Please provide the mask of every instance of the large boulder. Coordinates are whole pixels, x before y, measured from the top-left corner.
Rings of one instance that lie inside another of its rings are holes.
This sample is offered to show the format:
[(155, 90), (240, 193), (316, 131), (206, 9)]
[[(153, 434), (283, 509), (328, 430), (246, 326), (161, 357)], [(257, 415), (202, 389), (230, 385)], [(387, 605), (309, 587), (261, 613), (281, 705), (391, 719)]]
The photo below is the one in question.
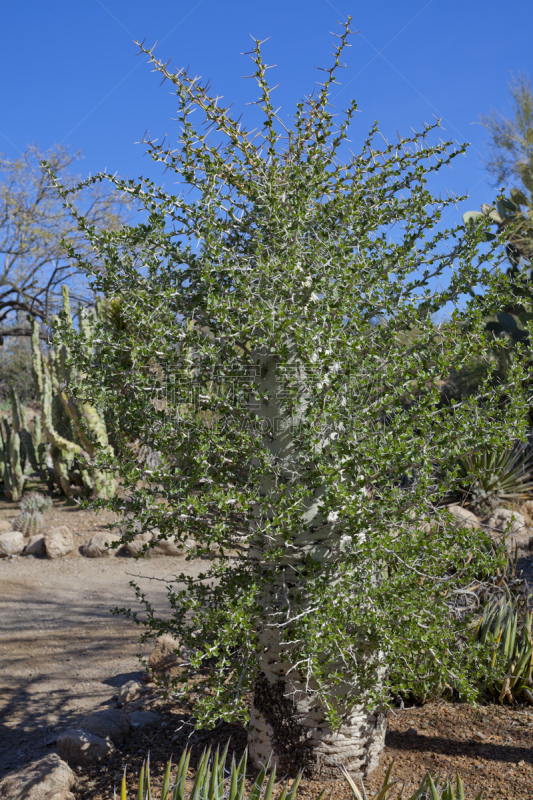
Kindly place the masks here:
[(78, 726), (82, 730), (104, 739), (109, 738), (115, 745), (119, 746), (122, 744), (129, 733), (130, 725), (128, 715), (118, 709), (111, 708), (95, 712), (83, 718), (80, 722)]
[(72, 534), (70, 530), (67, 526), (60, 526), (51, 529), (45, 533), (44, 540), (47, 558), (53, 559), (66, 556), (74, 550), (74, 542)]
[(4, 777), (0, 782), (0, 800), (74, 800), (74, 795), (69, 791), (76, 785), (76, 777), (66, 762), (54, 753), (32, 762), (21, 769)]
[(0, 557), (7, 557), (11, 555), (15, 556), (20, 554), (23, 551), (25, 543), (24, 538), (22, 533), (18, 531), (7, 531), (9, 532), (0, 533)]
[(22, 555), (25, 556), (29, 555), (42, 556), (46, 555), (46, 550), (44, 538), (41, 534), (37, 534), (30, 537), (23, 551)]
[(113, 743), (109, 738), (101, 737), (81, 729), (69, 729), (59, 735), (57, 739), (57, 747), (60, 757), (69, 764), (75, 766), (89, 766), (104, 760), (116, 750)]
[(164, 634), (157, 638), (156, 646), (149, 657), (148, 663), (150, 670), (165, 679), (168, 679), (182, 674), (187, 666), (186, 661), (186, 654), (178, 639), (174, 638), (169, 634)]
[(463, 507), (458, 505), (449, 505), (448, 510), (454, 517), (457, 522), (462, 528), (471, 529), (475, 529), (481, 527), (481, 520), (474, 514)]
[(101, 531), (92, 535), (82, 546), (81, 551), (84, 556), (89, 558), (110, 557), (117, 555), (117, 549), (111, 549), (110, 545), (118, 540), (119, 536), (108, 531)]

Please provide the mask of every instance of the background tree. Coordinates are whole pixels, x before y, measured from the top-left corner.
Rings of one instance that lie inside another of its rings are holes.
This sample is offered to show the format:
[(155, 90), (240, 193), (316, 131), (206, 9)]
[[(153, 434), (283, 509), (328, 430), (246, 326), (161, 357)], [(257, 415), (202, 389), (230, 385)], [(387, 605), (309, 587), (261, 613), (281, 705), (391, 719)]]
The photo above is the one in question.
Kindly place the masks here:
[(486, 161), (486, 167), (489, 173), (494, 176), (495, 184), (500, 186), (512, 178), (529, 191), (533, 191), (533, 95), (529, 76), (520, 73), (517, 77), (512, 76), (509, 88), (511, 98), (512, 118), (507, 117), (496, 111), (481, 116), (480, 121), (489, 134), (489, 155)]
[[(474, 223), (478, 219), (485, 217), (496, 227), (496, 233), (504, 238), (506, 255), (510, 263), (508, 272), (512, 280), (516, 282), (516, 300), (502, 307), (497, 316), (489, 322), (489, 327), (495, 335), (508, 339), (510, 343), (529, 341), (528, 323), (533, 319), (533, 270), (531, 264), (533, 256), (533, 94), (529, 77), (524, 74), (512, 78), (509, 85), (512, 113), (511, 118), (495, 111), (481, 117), (481, 123), (489, 134), (489, 155), (486, 161), (486, 169), (494, 178), (495, 185), (502, 190), (502, 184), (512, 180), (518, 184), (511, 188), (507, 197), (503, 193), (495, 204), (483, 203), (481, 212), (469, 211), (463, 216), (466, 222)], [(495, 234), (488, 234), (489, 238)]]
[[(337, 125), (329, 101), (349, 32), (346, 26), (317, 92), (298, 104), (291, 126), (275, 112), (258, 41), (252, 52), (262, 128), (249, 132), (199, 79), (183, 71), (173, 72), (147, 50), (154, 68), (175, 86), (180, 126), (178, 147), (147, 140), (148, 154), (188, 185), (180, 195), (169, 194), (149, 180), (127, 181), (108, 175), (93, 176), (84, 186), (107, 182), (135, 198), (146, 213), (141, 225), (98, 233), (75, 207), (75, 191), (55, 183), (106, 269), (94, 268), (80, 256), (79, 267), (89, 269), (93, 290), (120, 300), (120, 326), (105, 321), (84, 340), (64, 317), (56, 335), (69, 346), (79, 384), (73, 393), (105, 411), (116, 438), (126, 443), (137, 437), (159, 454), (151, 468), (102, 453), (97, 466), (119, 471), (123, 492), (106, 503), (125, 518), (124, 541), (141, 531), (185, 543), (193, 559), (217, 549), (218, 558), (205, 562), (199, 580), (181, 574), (169, 588), (171, 615), (159, 619), (147, 601), (147, 636), (170, 630), (181, 637), (194, 667), (205, 666), (184, 689), (195, 699), (195, 723), (213, 725), (219, 719), (248, 721), (250, 754), (256, 764), (270, 756), (288, 774), (302, 767), (309, 776), (337, 776), (336, 760), (359, 775), (375, 767), (384, 739), (387, 692), (409, 689), (418, 676), (452, 686), (472, 700), (477, 674), (490, 671), (489, 656), (481, 644), (469, 648), (464, 590), (495, 565), (484, 531), (457, 528), (437, 503), (457, 483), (457, 457), (490, 443), (514, 440), (524, 434), (524, 375), (518, 359), (510, 367), (505, 386), (484, 382), (484, 400), (441, 404), (439, 385), (452, 369), (490, 346), (484, 320), (513, 289), (509, 279), (491, 264), (495, 252), (477, 253), (489, 222), (444, 231), (438, 226), (443, 210), (457, 198), (433, 198), (426, 178), (465, 150), (442, 142), (430, 144), (436, 125), (393, 144), (379, 142), (375, 127), (355, 156), (344, 145), (357, 104), (353, 101)], [(452, 321), (436, 329), (431, 316), (447, 302), (457, 305)], [(483, 286), (483, 293), (461, 305), (459, 301), (471, 284)], [(387, 680), (388, 664), (394, 664), (395, 681)], [(452, 273), (448, 287), (440, 287), (444, 275)]]
[[(61, 284), (68, 284), (73, 298), (85, 303), (92, 299), (86, 283), (76, 263), (68, 258), (61, 243), (63, 239), (88, 257), (92, 256), (89, 245), (79, 231), (71, 215), (64, 210), (60, 199), (50, 183), (50, 176), (41, 168), (41, 162), (46, 159), (66, 186), (74, 186), (78, 179), (69, 169), (79, 157), (79, 153), (72, 155), (65, 147), (57, 146), (46, 152), (32, 145), (16, 160), (0, 155), (0, 336), (10, 335), (31, 334), (30, 326), (25, 322), (28, 314), (47, 324), (61, 302)], [(126, 219), (126, 204), (101, 186), (95, 186), (84, 192), (83, 207), (88, 223), (102, 229), (117, 229)]]

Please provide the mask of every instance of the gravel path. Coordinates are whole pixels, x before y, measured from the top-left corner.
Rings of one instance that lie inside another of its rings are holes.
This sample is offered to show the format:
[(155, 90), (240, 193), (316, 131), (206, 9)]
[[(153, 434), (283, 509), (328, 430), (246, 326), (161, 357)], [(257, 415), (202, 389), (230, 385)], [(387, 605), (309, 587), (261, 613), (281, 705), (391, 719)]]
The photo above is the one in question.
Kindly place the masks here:
[(109, 609), (115, 606), (139, 607), (129, 582), (135, 576), (142, 576), (138, 581), (156, 607), (164, 613), (168, 610), (165, 582), (181, 572), (197, 575), (206, 564), (186, 562), (183, 558), (161, 557), (136, 561), (129, 558), (86, 559), (77, 555), (54, 561), (32, 558), (0, 559), (0, 775), (54, 750), (56, 735), (88, 712), (107, 705), (119, 686), (133, 678), (141, 678), (142, 668), (136, 654), (149, 655), (150, 643), (140, 645), (138, 628), (122, 617), (112, 616)]

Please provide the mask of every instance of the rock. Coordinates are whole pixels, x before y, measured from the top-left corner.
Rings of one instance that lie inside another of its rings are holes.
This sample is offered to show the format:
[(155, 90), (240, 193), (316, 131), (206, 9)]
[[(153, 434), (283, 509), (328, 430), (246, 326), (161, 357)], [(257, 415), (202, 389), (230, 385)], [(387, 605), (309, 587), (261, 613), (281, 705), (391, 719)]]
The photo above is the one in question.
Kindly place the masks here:
[(158, 724), (162, 719), (161, 715), (154, 712), (140, 710), (129, 713), (129, 717), (130, 725), (134, 728), (139, 729), (143, 729), (150, 726)]
[(15, 556), (20, 554), (24, 548), (25, 544), (23, 534), (18, 531), (9, 531), (0, 534), (0, 557)]
[(82, 545), (81, 551), (84, 556), (89, 558), (108, 557), (112, 557), (116, 555), (118, 551), (117, 549), (110, 549), (109, 545), (121, 538), (116, 534), (106, 531), (102, 531), (94, 534)]
[(26, 544), (22, 554), (24, 556), (33, 555), (38, 556), (42, 556), (46, 555), (46, 551), (44, 537), (38, 533), (37, 535), (31, 536)]
[(501, 532), (506, 531), (510, 534), (515, 536), (524, 533), (526, 529), (526, 524), (523, 515), (518, 512), (503, 508), (498, 508), (489, 519), (486, 524), (492, 532)]
[(104, 738), (81, 729), (70, 729), (60, 734), (57, 739), (57, 747), (60, 757), (73, 766), (88, 766), (100, 762), (112, 754), (115, 750), (113, 743), (109, 738)]
[(76, 785), (76, 777), (66, 762), (56, 754), (51, 754), (45, 757), (30, 763), (21, 769), (4, 777), (0, 782), (0, 800), (74, 800), (74, 796), (69, 790)]
[(533, 517), (533, 500), (529, 500), (524, 502), (522, 507), (524, 512), (532, 517)]
[[(136, 535), (134, 539), (130, 542), (124, 545), (123, 549), (132, 555), (136, 555), (141, 552), (142, 549), (145, 544), (153, 540), (153, 537), (151, 533), (142, 533)], [(152, 553), (151, 549), (145, 553), (145, 557), (150, 557)]]
[(521, 512), (525, 519), (526, 523), (529, 527), (533, 527), (533, 501), (530, 500), (523, 503), (521, 508)]
[(145, 692), (144, 686), (140, 683), (134, 680), (132, 680), (121, 686), (117, 696), (117, 705), (122, 706), (133, 701), (139, 697)]
[(156, 555), (176, 556), (183, 555), (185, 551), (184, 544), (173, 539), (160, 539), (151, 551), (151, 552)]
[(13, 530), (13, 526), (12, 522), (4, 519), (0, 519), (0, 533), (9, 532)]
[(179, 640), (173, 637), (169, 634), (164, 634), (157, 638), (156, 646), (149, 657), (148, 663), (151, 671), (158, 673), (161, 677), (170, 678), (182, 674), (186, 666), (186, 657)]
[(123, 743), (129, 732), (130, 726), (128, 715), (118, 709), (111, 709), (113, 708), (95, 712), (83, 718), (79, 724), (79, 728), (104, 739), (109, 738), (115, 745), (119, 746)]
[(448, 507), (448, 511), (453, 514), (457, 521), (463, 528), (470, 529), (475, 529), (481, 527), (481, 520), (474, 514), (463, 507), (456, 505), (452, 505)]
[(516, 547), (528, 549), (531, 532), (526, 525), (523, 515), (518, 512), (502, 508), (498, 508), (492, 515), (485, 524), (488, 528), (488, 532), (493, 536), (501, 535), (505, 530), (505, 543), (508, 550), (512, 553)]
[(73, 551), (74, 547), (74, 541), (70, 529), (66, 526), (61, 526), (51, 529), (44, 534), (44, 539), (47, 558), (53, 559), (62, 557)]

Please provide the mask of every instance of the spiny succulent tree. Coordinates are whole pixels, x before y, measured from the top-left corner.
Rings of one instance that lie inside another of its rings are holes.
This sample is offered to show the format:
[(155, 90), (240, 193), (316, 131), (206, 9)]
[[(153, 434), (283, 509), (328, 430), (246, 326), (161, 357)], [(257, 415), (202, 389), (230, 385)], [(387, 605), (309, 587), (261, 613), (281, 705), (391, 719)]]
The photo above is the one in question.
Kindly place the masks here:
[[(174, 72), (142, 45), (154, 68), (175, 87), (180, 125), (178, 146), (146, 140), (148, 153), (184, 190), (163, 189), (148, 179), (133, 181), (101, 173), (85, 183), (109, 181), (147, 212), (140, 224), (100, 234), (77, 212), (74, 193), (55, 183), (106, 268), (97, 270), (79, 256), (96, 292), (120, 299), (123, 326), (95, 325), (90, 344), (65, 320), (56, 333), (72, 355), (77, 397), (105, 410), (120, 453), (136, 438), (160, 455), (151, 468), (102, 450), (97, 467), (120, 472), (121, 495), (99, 502), (125, 516), (123, 542), (142, 530), (187, 543), (192, 560), (218, 547), (219, 556), (168, 584), (171, 613), (160, 619), (147, 600), (146, 636), (169, 631), (181, 637), (197, 670), (195, 682), (181, 687), (195, 698), (195, 723), (213, 725), (220, 719), (248, 722), (250, 755), (257, 765), (271, 756), (282, 772), (336, 777), (335, 761), (362, 775), (376, 765), (383, 743), (388, 692), (406, 690), (420, 674), (455, 686), (471, 700), (478, 675), (489, 671), (489, 647), (457, 645), (468, 633), (466, 615), (459, 613), (464, 590), (494, 566), (483, 532), (458, 528), (437, 502), (456, 484), (457, 458), (487, 444), (513, 441), (524, 435), (524, 376), (519, 359), (511, 366), (506, 386), (485, 381), (480, 397), (443, 405), (438, 388), (451, 369), (489, 346), (484, 320), (513, 289), (493, 255), (477, 252), (487, 224), (445, 229), (441, 217), (456, 197), (433, 197), (427, 181), (466, 149), (436, 139), (437, 123), (394, 143), (380, 141), (374, 126), (356, 156), (345, 143), (357, 109), (355, 101), (336, 119), (330, 101), (349, 34), (346, 25), (316, 93), (298, 103), (292, 122), (276, 113), (258, 40), (251, 53), (259, 94), (260, 129), (249, 131), (201, 80), (185, 71)], [(431, 315), (448, 303), (456, 305), (452, 321), (436, 330)], [(477, 298), (460, 300), (472, 284), (484, 289)], [(386, 671), (392, 663), (397, 680), (389, 687)], [(416, 327), (415, 342), (404, 334)]]

